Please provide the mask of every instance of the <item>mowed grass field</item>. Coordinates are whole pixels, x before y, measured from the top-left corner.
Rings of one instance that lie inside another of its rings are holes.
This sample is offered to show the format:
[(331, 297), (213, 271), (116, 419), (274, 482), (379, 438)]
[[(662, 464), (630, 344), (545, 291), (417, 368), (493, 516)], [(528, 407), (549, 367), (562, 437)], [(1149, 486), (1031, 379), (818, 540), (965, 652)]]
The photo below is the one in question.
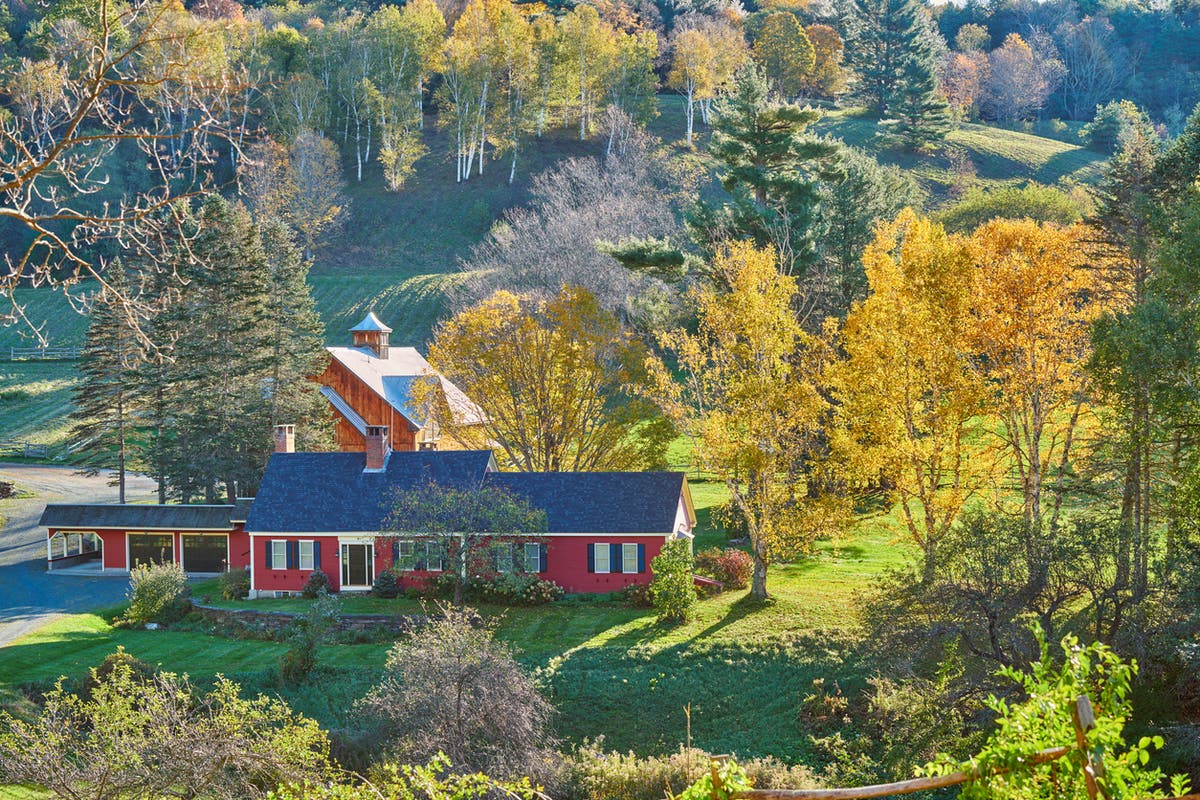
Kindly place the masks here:
[[(873, 579), (887, 568), (903, 566), (913, 553), (881, 519), (868, 519), (841, 542), (820, 542), (811, 554), (771, 569), (768, 582), (775, 599), (765, 605), (750, 601), (743, 589), (702, 601), (697, 619), (680, 627), (658, 626), (651, 612), (610, 601), (575, 598), (541, 608), (481, 609), (497, 621), (499, 636), (514, 647), (522, 663), (538, 673), (558, 711), (558, 731), (570, 743), (604, 735), (606, 747), (648, 753), (674, 750), (687, 736), (683, 707), (691, 704), (693, 742), (714, 751), (776, 756), (791, 762), (813, 763), (808, 734), (796, 722), (799, 703), (817, 678), (837, 680), (846, 692), (862, 686), (869, 671), (852, 644), (857, 605), (868, 595)], [(389, 643), (340, 645), (323, 648), (321, 673), (297, 688), (278, 684), (274, 668), (285, 646), (279, 643), (230, 639), (189, 632), (114, 629), (109, 611), (64, 618), (0, 650), (0, 692), (32, 683), (44, 685), (60, 676), (79, 677), (120, 645), (138, 657), (202, 682), (220, 673), (240, 682), (246, 691), (277, 694), (333, 730), (353, 723), (353, 704), (381, 675)], [(345, 600), (346, 612), (413, 611), (412, 601)], [(719, 487), (701, 483), (695, 492), (702, 511), (724, 497)], [(252, 601), (252, 607), (302, 610), (308, 601)], [(698, 548), (724, 542), (721, 534), (710, 527), (701, 530)], [(215, 590), (210, 582), (196, 587), (197, 595)]]

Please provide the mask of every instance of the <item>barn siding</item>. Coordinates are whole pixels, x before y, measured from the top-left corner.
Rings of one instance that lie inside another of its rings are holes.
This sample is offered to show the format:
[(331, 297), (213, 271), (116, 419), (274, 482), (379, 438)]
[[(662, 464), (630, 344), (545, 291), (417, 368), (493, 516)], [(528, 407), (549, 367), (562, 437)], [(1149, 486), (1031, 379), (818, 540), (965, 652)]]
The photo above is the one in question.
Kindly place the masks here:
[[(389, 404), (336, 359), (331, 358), (325, 370), (317, 379), (318, 383), (332, 388), (359, 414), (368, 425), (388, 425), (392, 450), (411, 451), (416, 449), (416, 437), (408, 421)], [(364, 437), (338, 413), (334, 412), (336, 423), (335, 433), (340, 451), (361, 452), (365, 451)]]

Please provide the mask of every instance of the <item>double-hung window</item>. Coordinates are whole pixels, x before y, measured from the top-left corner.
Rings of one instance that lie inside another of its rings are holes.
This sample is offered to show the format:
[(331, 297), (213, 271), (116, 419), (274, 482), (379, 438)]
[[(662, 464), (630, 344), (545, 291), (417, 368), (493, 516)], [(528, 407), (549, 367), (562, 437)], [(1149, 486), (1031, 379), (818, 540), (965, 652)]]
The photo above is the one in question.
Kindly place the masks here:
[(315, 541), (308, 540), (298, 542), (298, 567), (302, 570), (315, 570)]
[(608, 573), (612, 571), (610, 561), (611, 548), (605, 543), (598, 543), (594, 545), (594, 571), (597, 573)]
[(524, 544), (524, 572), (531, 574), (538, 574), (541, 570), (541, 558), (542, 546), (538, 543), (530, 542)]
[(493, 559), (495, 570), (499, 573), (504, 574), (513, 573), (515, 562), (512, 542), (501, 542), (493, 545)]
[(287, 568), (287, 542), (284, 540), (272, 540), (271, 544), (269, 569), (278, 570), (282, 570)]
[(623, 543), (621, 552), (622, 560), (621, 572), (625, 573), (638, 573), (638, 545), (635, 543)]

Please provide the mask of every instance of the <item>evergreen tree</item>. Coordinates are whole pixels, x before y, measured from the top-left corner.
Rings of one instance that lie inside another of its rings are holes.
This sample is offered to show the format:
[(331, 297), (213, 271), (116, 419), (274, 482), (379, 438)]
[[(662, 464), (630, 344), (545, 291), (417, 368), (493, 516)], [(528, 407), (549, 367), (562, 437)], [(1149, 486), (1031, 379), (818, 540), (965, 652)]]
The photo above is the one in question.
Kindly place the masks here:
[(911, 39), (898, 84), (889, 105), (889, 110), (896, 120), (896, 133), (907, 148), (917, 149), (941, 140), (954, 128), (954, 122), (949, 105), (938, 84), (937, 77), (938, 54), (936, 35), (923, 8), (916, 21), (920, 32)]
[(846, 50), (846, 57), (858, 75), (857, 95), (875, 114), (896, 116), (899, 135), (907, 146), (916, 147), (944, 137), (953, 126), (948, 104), (938, 89), (936, 73), (940, 47), (938, 35), (923, 4), (918, 0), (854, 0), (846, 25), (850, 43)]
[(75, 409), (71, 415), (75, 423), (71, 435), (79, 440), (75, 452), (80, 455), (85, 474), (97, 474), (101, 468), (115, 468), (115, 473), (109, 484), (118, 486), (119, 502), (125, 503), (127, 469), (134, 463), (132, 442), (137, 404), (133, 375), (144, 357), (133, 309), (126, 303), (130, 293), (125, 267), (119, 259), (111, 264), (105, 275), (105, 285), (91, 300), (89, 329), (80, 364), (83, 379), (74, 392)]
[(776, 250), (780, 272), (787, 275), (803, 275), (815, 261), (814, 229), (818, 199), (817, 180), (835, 175), (827, 169), (839, 149), (836, 144), (805, 134), (806, 128), (820, 117), (818, 112), (791, 104), (768, 101), (766, 80), (754, 66), (745, 67), (738, 72), (735, 92), (718, 103), (709, 154), (717, 163), (720, 180), (730, 199), (716, 208), (701, 200), (690, 216), (689, 225), (698, 240), (712, 248), (729, 239), (751, 239), (758, 247), (771, 246)]
[(331, 411), (317, 384), (307, 378), (323, 371), (328, 355), (323, 345), (324, 328), (306, 280), (310, 264), (304, 260), (290, 229), (278, 219), (271, 219), (261, 226), (262, 243), (270, 270), (268, 280), (266, 344), (269, 349), (270, 390), (267, 413), (270, 427), (280, 424), (297, 424), (297, 446), (304, 451), (329, 449), (333, 444)]
[(178, 333), (167, 381), (173, 388), (170, 399), (172, 437), (167, 445), (166, 476), (171, 494), (186, 503), (198, 498), (214, 503), (222, 490), (230, 502), (257, 483), (265, 454), (271, 450), (272, 436), (267, 409), (267, 379), (270, 362), (267, 310), (267, 284), (270, 268), (258, 231), (245, 209), (213, 196), (199, 210), (200, 232), (190, 246), (195, 258), (183, 269), (188, 284), (169, 314)]
[(1188, 119), (1184, 129), (1168, 146), (1157, 161), (1155, 173), (1158, 184), (1158, 193), (1165, 203), (1173, 198), (1177, 198), (1200, 177), (1200, 105), (1197, 105)]
[(895, 166), (881, 166), (870, 154), (855, 148), (843, 148), (839, 164), (842, 178), (839, 182), (823, 184), (820, 191), (821, 228), (820, 253), (830, 275), (830, 296), (827, 300), (826, 311), (840, 316), (846, 314), (854, 302), (865, 297), (867, 283), (862, 261), (863, 252), (873, 239), (876, 224), (881, 221), (891, 221), (905, 206), (920, 207), (922, 200), (921, 188), (912, 177)]
[(856, 75), (855, 94), (860, 101), (878, 115), (884, 114), (900, 83), (904, 70), (915, 17), (916, 3), (912, 0), (853, 0), (848, 6), (848, 14), (842, 26), (847, 34), (846, 60)]

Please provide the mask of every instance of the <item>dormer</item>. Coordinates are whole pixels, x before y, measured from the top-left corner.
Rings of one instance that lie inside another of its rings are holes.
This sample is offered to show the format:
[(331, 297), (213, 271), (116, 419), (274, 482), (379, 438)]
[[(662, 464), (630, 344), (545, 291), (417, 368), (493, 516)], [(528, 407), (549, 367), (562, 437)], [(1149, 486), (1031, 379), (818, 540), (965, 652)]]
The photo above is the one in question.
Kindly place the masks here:
[(354, 347), (372, 350), (378, 358), (388, 360), (389, 342), (389, 335), (393, 330), (381, 322), (373, 312), (369, 312), (363, 320), (351, 329)]

